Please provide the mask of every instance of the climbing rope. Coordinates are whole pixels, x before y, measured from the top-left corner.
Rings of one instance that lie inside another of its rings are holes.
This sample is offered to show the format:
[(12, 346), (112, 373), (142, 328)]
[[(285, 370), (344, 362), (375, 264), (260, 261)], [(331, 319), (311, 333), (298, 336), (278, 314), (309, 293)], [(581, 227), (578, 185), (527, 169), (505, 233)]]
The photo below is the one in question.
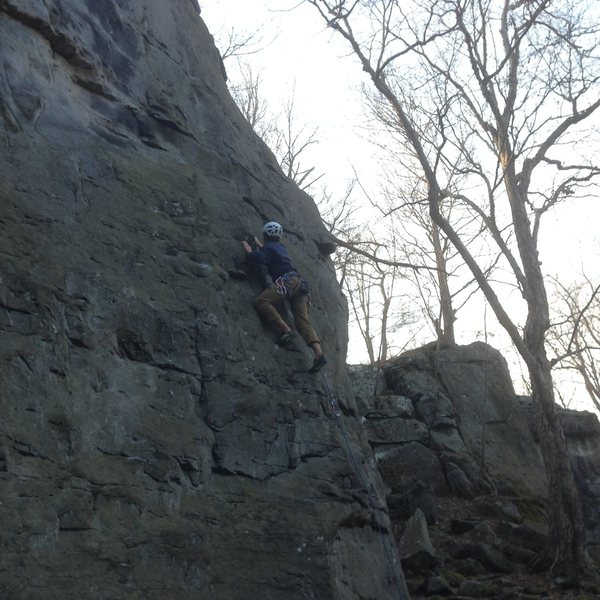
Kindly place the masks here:
[(381, 525), (377, 516), (377, 511), (383, 511), (382, 507), (378, 505), (376, 498), (358, 461), (355, 453), (350, 444), (347, 431), (342, 417), (342, 413), (336, 398), (332, 391), (327, 375), (324, 369), (321, 372), (323, 384), (332, 412), (342, 436), (347, 453), (353, 465), (360, 482), (367, 494), (369, 506), (372, 514), (372, 518), (379, 533), (392, 577), (397, 587), (399, 600), (406, 600), (408, 599), (398, 571), (388, 539)]
[(341, 417), (342, 415), (339, 405), (335, 396), (332, 392), (324, 369), (320, 371), (322, 377), (323, 383), (329, 402), (331, 408), (333, 413), (337, 417)]

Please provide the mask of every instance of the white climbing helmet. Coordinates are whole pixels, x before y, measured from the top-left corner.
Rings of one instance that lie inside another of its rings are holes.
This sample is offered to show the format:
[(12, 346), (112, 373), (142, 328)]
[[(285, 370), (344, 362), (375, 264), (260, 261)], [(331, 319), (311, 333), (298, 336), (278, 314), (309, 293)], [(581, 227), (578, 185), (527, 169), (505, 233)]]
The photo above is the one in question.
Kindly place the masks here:
[(264, 225), (263, 229), (263, 233), (269, 236), (273, 237), (280, 238), (283, 232), (283, 228), (279, 223), (275, 222), (269, 222)]

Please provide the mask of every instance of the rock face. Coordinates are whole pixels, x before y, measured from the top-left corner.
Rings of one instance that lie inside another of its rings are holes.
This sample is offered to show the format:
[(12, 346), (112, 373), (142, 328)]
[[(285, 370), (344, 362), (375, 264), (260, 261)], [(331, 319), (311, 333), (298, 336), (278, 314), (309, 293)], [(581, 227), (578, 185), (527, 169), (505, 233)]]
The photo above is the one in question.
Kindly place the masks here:
[[(382, 483), (374, 471), (369, 448), (357, 422), (345, 368), (346, 308), (326, 252), (331, 249), (314, 204), (282, 175), (271, 153), (248, 127), (227, 93), (223, 67), (193, 0), (44, 0), (0, 0), (0, 365), (0, 516), (2, 524), (1, 598), (166, 598), (262, 599), (397, 598), (405, 593), (381, 498)], [(312, 282), (312, 317), (330, 360), (328, 379), (346, 416), (333, 420), (320, 381), (305, 373), (308, 354), (279, 350), (252, 310), (251, 299), (260, 290), (257, 282), (229, 278), (242, 238), (272, 218), (285, 225), (285, 241), (299, 269)], [(359, 477), (347, 453), (348, 447), (364, 471)]]
[(582, 497), (587, 540), (589, 553), (596, 562), (600, 564), (600, 423), (596, 415), (586, 412), (567, 410), (562, 415), (562, 421), (576, 481)]
[[(448, 483), (452, 487), (451, 479), (459, 485), (486, 486), (477, 475), (480, 466), (486, 470), (495, 486), (510, 488), (522, 494), (542, 495), (546, 493), (546, 484), (541, 454), (519, 408), (506, 362), (499, 352), (482, 343), (475, 343), (468, 346), (447, 348), (437, 351), (435, 345), (403, 354), (386, 371), (388, 384), (394, 393), (407, 396), (413, 401), (417, 417), (427, 425), (431, 442), (429, 446), (439, 454), (447, 472), (454, 471), (456, 475), (448, 477)], [(460, 455), (469, 458), (468, 464), (460, 460)]]
[[(513, 598), (540, 597), (526, 581), (526, 564), (540, 552), (547, 540), (546, 484), (531, 399), (515, 396), (506, 363), (497, 351), (479, 342), (471, 345), (438, 348), (434, 345), (412, 350), (389, 362), (381, 372), (368, 367), (350, 367), (357, 406), (383, 478), (388, 487), (388, 505), (413, 599), (432, 596)], [(583, 506), (589, 553), (593, 561), (600, 562), (600, 424), (594, 414), (563, 410), (561, 418)], [(585, 591), (572, 598), (598, 597), (599, 590)], [(541, 582), (541, 589), (547, 594), (547, 582)]]

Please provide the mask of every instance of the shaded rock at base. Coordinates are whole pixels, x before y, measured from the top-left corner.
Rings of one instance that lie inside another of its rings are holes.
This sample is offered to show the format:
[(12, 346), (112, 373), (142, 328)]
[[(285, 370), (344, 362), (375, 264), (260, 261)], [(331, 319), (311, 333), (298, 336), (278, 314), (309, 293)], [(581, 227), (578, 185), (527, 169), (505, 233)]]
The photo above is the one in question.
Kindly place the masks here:
[(429, 536), (426, 520), (421, 510), (419, 508), (408, 521), (399, 543), (399, 550), (403, 566), (414, 571), (420, 571), (431, 568), (437, 564), (438, 560)]

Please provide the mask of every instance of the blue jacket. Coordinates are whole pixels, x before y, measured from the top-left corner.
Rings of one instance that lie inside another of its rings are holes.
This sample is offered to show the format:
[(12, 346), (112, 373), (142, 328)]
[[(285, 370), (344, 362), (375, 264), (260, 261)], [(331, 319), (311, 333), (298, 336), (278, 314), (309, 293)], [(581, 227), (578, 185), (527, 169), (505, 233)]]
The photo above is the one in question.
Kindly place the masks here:
[(291, 272), (298, 273), (292, 263), (288, 252), (284, 245), (280, 242), (268, 241), (259, 249), (248, 253), (247, 258), (250, 264), (259, 265), (265, 265), (273, 282), (285, 274)]

